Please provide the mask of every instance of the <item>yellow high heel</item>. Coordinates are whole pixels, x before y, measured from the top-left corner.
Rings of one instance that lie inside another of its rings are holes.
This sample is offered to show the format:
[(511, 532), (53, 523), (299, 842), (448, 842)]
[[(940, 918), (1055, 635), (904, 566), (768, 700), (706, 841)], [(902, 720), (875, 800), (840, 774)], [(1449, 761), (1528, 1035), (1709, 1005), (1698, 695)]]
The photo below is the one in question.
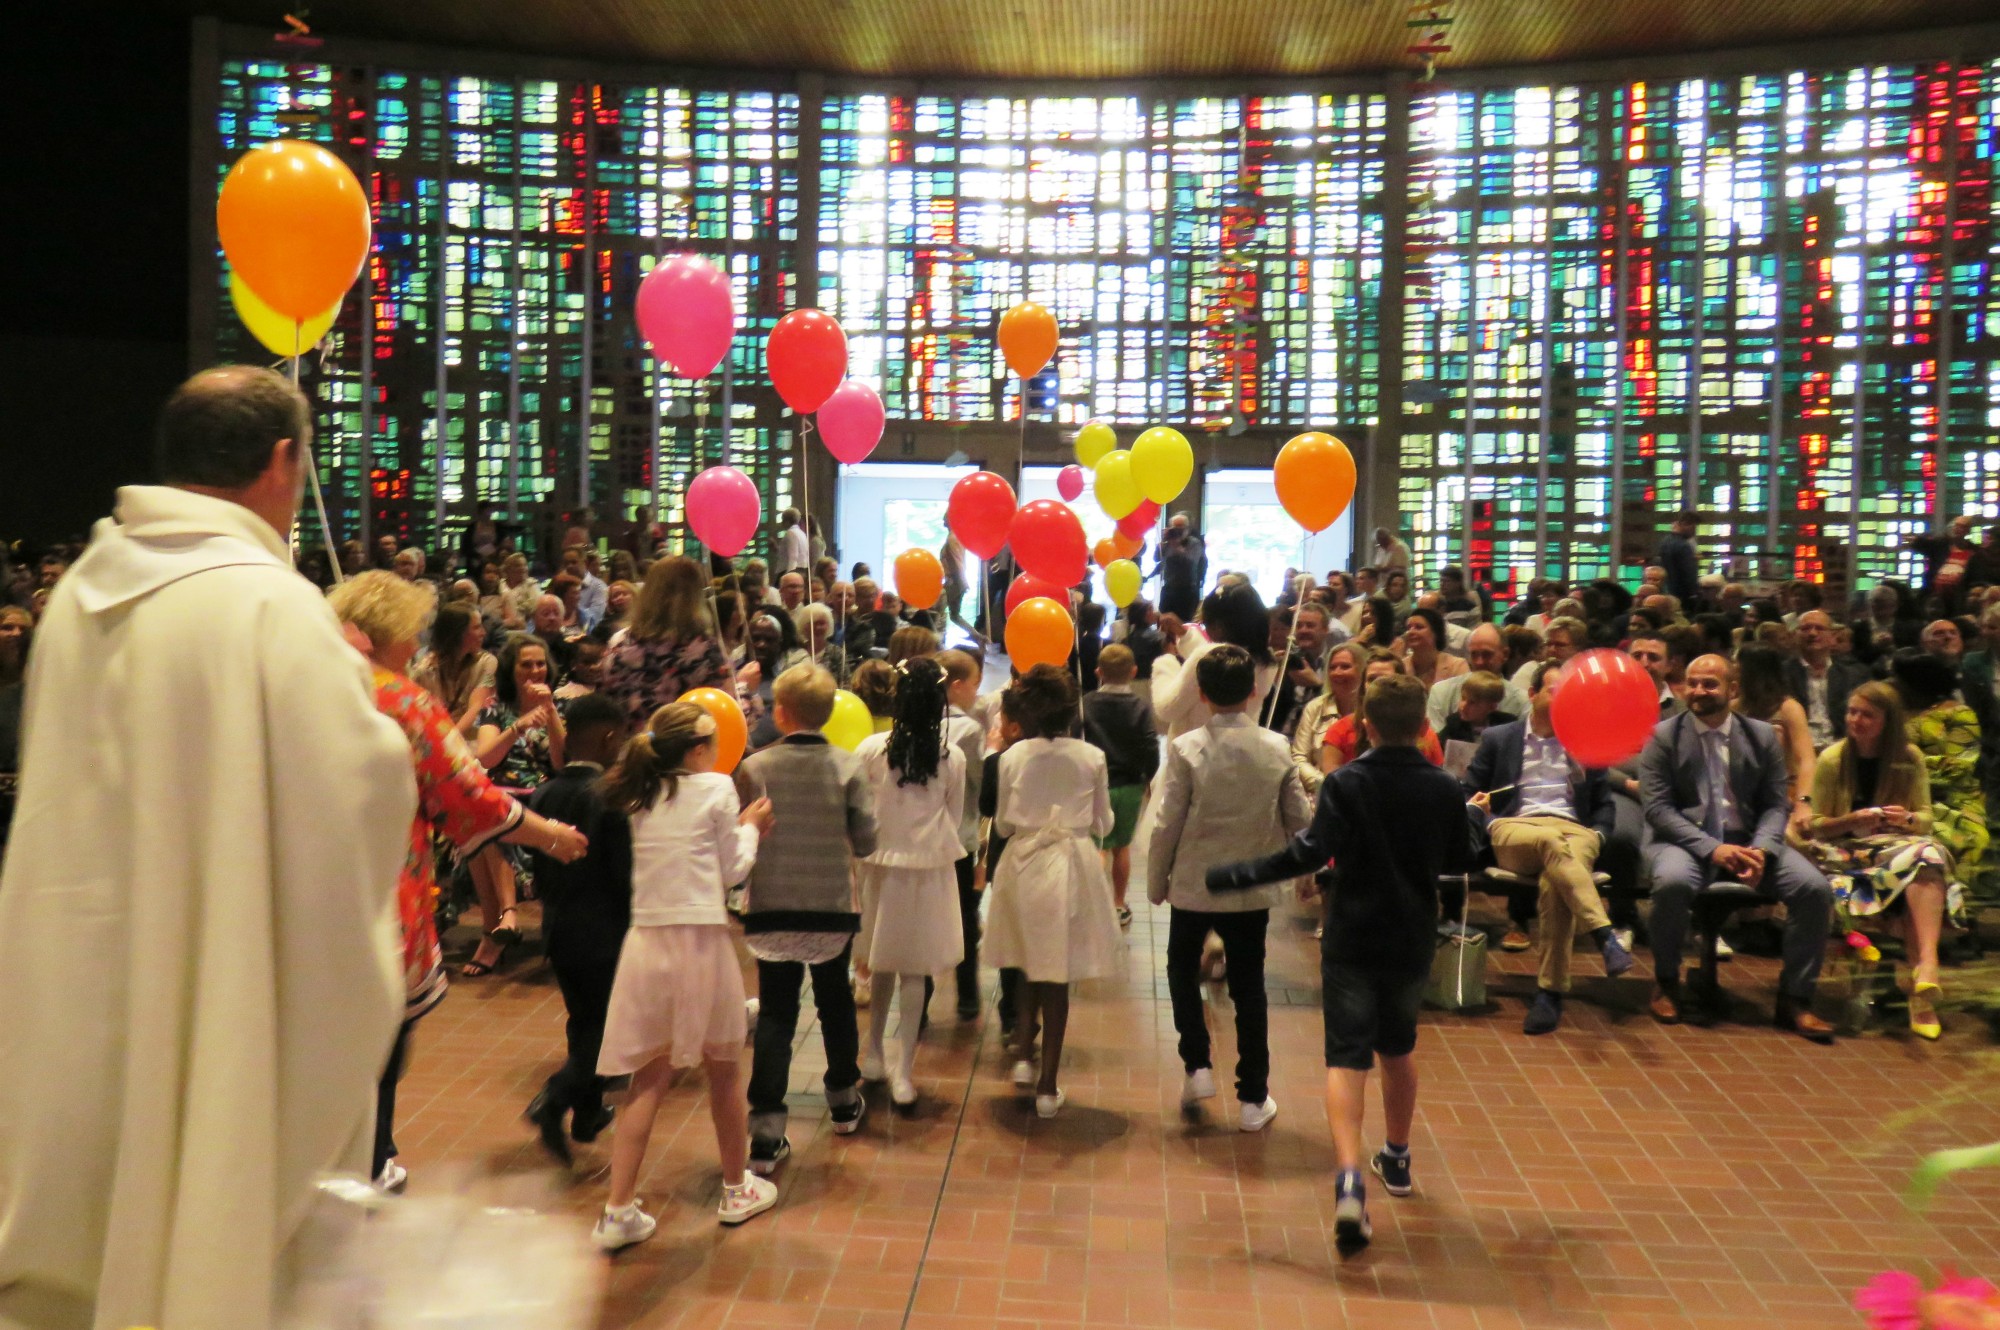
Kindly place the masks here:
[(1941, 993), (1941, 986), (1935, 982), (1915, 980), (1909, 1004), (1909, 1026), (1912, 1033), (1926, 1040), (1935, 1041), (1941, 1037), (1942, 1028), (1931, 1002), (1932, 997)]

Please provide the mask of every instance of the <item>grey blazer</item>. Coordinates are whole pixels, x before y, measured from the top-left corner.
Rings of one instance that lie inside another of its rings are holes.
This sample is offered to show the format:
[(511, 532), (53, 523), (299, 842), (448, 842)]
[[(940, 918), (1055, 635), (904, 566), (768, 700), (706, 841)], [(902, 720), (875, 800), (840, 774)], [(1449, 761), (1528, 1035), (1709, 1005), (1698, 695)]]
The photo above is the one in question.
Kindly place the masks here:
[(1312, 807), (1284, 736), (1261, 728), (1246, 714), (1218, 714), (1199, 728), (1170, 742), (1158, 794), (1158, 819), (1149, 845), (1147, 892), (1149, 901), (1198, 911), (1235, 912), (1268, 908), (1282, 900), (1283, 884), (1213, 895), (1204, 884), (1208, 868), (1276, 853), (1311, 822)]
[[(1706, 862), (1720, 843), (1704, 830), (1706, 808), (1703, 796), (1704, 757), (1700, 735), (1701, 722), (1687, 712), (1660, 723), (1640, 758), (1641, 802), (1656, 840), (1678, 846), (1701, 862)], [(1773, 726), (1736, 714), (1728, 746), (1728, 768), (1732, 794), (1753, 847), (1773, 856), (1783, 850), (1790, 810), (1789, 775), (1782, 744)]]

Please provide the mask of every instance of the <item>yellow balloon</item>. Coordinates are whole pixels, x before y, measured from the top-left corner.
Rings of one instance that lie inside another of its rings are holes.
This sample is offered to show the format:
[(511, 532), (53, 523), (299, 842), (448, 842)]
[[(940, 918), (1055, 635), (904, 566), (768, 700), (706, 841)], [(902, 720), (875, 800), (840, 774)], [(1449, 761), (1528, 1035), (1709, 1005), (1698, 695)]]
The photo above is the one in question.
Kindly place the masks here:
[(1191, 479), (1194, 467), (1194, 456), (1188, 440), (1178, 431), (1168, 427), (1156, 426), (1143, 432), (1130, 449), (1132, 473), (1145, 498), (1161, 504), (1170, 502), (1181, 494)]
[(874, 732), (873, 719), (865, 703), (851, 691), (841, 689), (836, 692), (832, 713), (821, 731), (831, 744), (850, 752), (854, 751), (862, 741)]
[(1101, 459), (1094, 473), (1093, 488), (1096, 499), (1105, 513), (1115, 520), (1125, 517), (1138, 509), (1145, 498), (1133, 473), (1130, 453), (1115, 449)]
[(1114, 605), (1123, 609), (1136, 599), (1141, 589), (1142, 575), (1138, 565), (1127, 559), (1117, 559), (1105, 568), (1104, 581), (1107, 592)]
[(232, 271), (229, 276), (230, 297), (240, 320), (260, 343), (275, 354), (288, 357), (300, 355), (314, 347), (324, 338), (338, 314), (340, 303), (300, 325), (273, 310), (251, 290), (238, 274)]
[(1074, 442), (1074, 451), (1078, 462), (1087, 469), (1094, 469), (1103, 458), (1117, 447), (1116, 433), (1111, 426), (1099, 421), (1090, 421), (1079, 430)]

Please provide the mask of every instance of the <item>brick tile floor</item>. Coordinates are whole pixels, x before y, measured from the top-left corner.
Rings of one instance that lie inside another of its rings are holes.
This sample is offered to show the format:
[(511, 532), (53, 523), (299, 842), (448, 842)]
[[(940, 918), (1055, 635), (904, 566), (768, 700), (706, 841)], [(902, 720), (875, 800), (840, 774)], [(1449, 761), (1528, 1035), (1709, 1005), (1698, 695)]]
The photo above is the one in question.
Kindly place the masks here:
[[(1956, 1179), (1924, 1218), (1903, 1208), (1898, 1192), (1924, 1150), (2000, 1138), (2000, 1087), (1985, 1032), (1961, 1016), (1935, 1046), (1892, 1032), (1818, 1048), (1767, 1027), (1776, 962), (1744, 954), (1723, 972), (1743, 1023), (1663, 1029), (1646, 1018), (1647, 968), (1611, 984), (1580, 955), (1578, 993), (1558, 1034), (1532, 1041), (1519, 1032), (1534, 956), (1494, 956), (1492, 1007), (1478, 1014), (1425, 1013), (1414, 1197), (1373, 1196), (1374, 1245), (1346, 1261), (1335, 1255), (1315, 945), (1302, 915), (1274, 918), (1269, 977), (1276, 1122), (1248, 1137), (1214, 1113), (1185, 1122), (1162, 967), (1167, 913), (1138, 906), (1125, 978), (1085, 987), (1073, 1004), (1062, 1117), (1044, 1123), (1008, 1084), (991, 1005), (977, 1023), (956, 1022), (947, 983), (918, 1063), (921, 1105), (900, 1117), (875, 1086), (865, 1129), (850, 1139), (832, 1135), (820, 1091), (817, 1028), (801, 1029), (779, 1208), (734, 1231), (714, 1223), (720, 1176), (698, 1072), (672, 1094), (655, 1131), (643, 1192), (661, 1223), (657, 1238), (610, 1261), (602, 1326), (953, 1330), (981, 1327), (1243, 1327), (1257, 1330), (1550, 1327), (1716, 1330), (1856, 1324), (1850, 1293), (1878, 1269), (1948, 1265), (2000, 1278), (2000, 1177)], [(463, 982), (420, 1028), (398, 1136), (415, 1193), (451, 1186), (572, 1214), (584, 1230), (603, 1199), (608, 1136), (564, 1174), (542, 1155), (518, 1114), (561, 1056), (562, 1004), (545, 963), (530, 953), (495, 978)], [(1233, 1040), (1226, 994), (1213, 984), (1209, 996), (1226, 1111)], [(1822, 987), (1823, 1010), (1839, 1004), (1838, 980)]]

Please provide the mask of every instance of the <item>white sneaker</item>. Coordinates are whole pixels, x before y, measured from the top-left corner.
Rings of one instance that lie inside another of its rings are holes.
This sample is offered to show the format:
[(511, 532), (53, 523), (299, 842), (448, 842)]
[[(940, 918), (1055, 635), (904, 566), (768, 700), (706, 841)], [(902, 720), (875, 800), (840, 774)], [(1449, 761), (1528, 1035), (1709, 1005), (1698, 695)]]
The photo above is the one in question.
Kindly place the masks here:
[(1013, 1083), (1017, 1089), (1031, 1089), (1037, 1081), (1037, 1070), (1032, 1062), (1024, 1059), (1015, 1062), (1012, 1067), (1011, 1076)]
[(1202, 1068), (1186, 1074), (1182, 1096), (1182, 1107), (1189, 1107), (1198, 1101), (1214, 1098), (1217, 1094), (1212, 1068)]
[(1066, 1102), (1065, 1094), (1060, 1089), (1052, 1095), (1037, 1095), (1035, 1103), (1037, 1117), (1044, 1119), (1053, 1119)]
[(644, 1241), (653, 1235), (657, 1227), (656, 1220), (644, 1212), (639, 1202), (635, 1200), (621, 1211), (606, 1207), (592, 1233), (592, 1242), (603, 1251), (611, 1252)]
[(386, 1161), (380, 1173), (373, 1182), (375, 1189), (384, 1194), (400, 1194), (404, 1192), (408, 1179), (408, 1172), (393, 1157)]
[(879, 1054), (872, 1052), (862, 1054), (858, 1064), (860, 1075), (864, 1082), (880, 1082), (888, 1079), (883, 1057)]
[(740, 1224), (774, 1206), (778, 1196), (778, 1189), (774, 1184), (746, 1170), (743, 1185), (733, 1187), (725, 1183), (717, 1213), (720, 1222), (726, 1225)]
[(1635, 939), (1634, 930), (1629, 928), (1616, 928), (1614, 932), (1614, 937), (1622, 948), (1628, 952), (1634, 951), (1635, 945)]
[(918, 1092), (913, 1082), (899, 1071), (891, 1080), (891, 1095), (892, 1103), (899, 1107), (911, 1107), (917, 1102)]
[(1719, 961), (1728, 961), (1733, 959), (1734, 953), (1733, 949), (1723, 938), (1718, 936), (1715, 941), (1716, 956)]
[(1277, 1115), (1277, 1105), (1274, 1098), (1267, 1096), (1261, 1104), (1241, 1103), (1240, 1108), (1239, 1129), (1244, 1132), (1255, 1132), (1261, 1130)]

